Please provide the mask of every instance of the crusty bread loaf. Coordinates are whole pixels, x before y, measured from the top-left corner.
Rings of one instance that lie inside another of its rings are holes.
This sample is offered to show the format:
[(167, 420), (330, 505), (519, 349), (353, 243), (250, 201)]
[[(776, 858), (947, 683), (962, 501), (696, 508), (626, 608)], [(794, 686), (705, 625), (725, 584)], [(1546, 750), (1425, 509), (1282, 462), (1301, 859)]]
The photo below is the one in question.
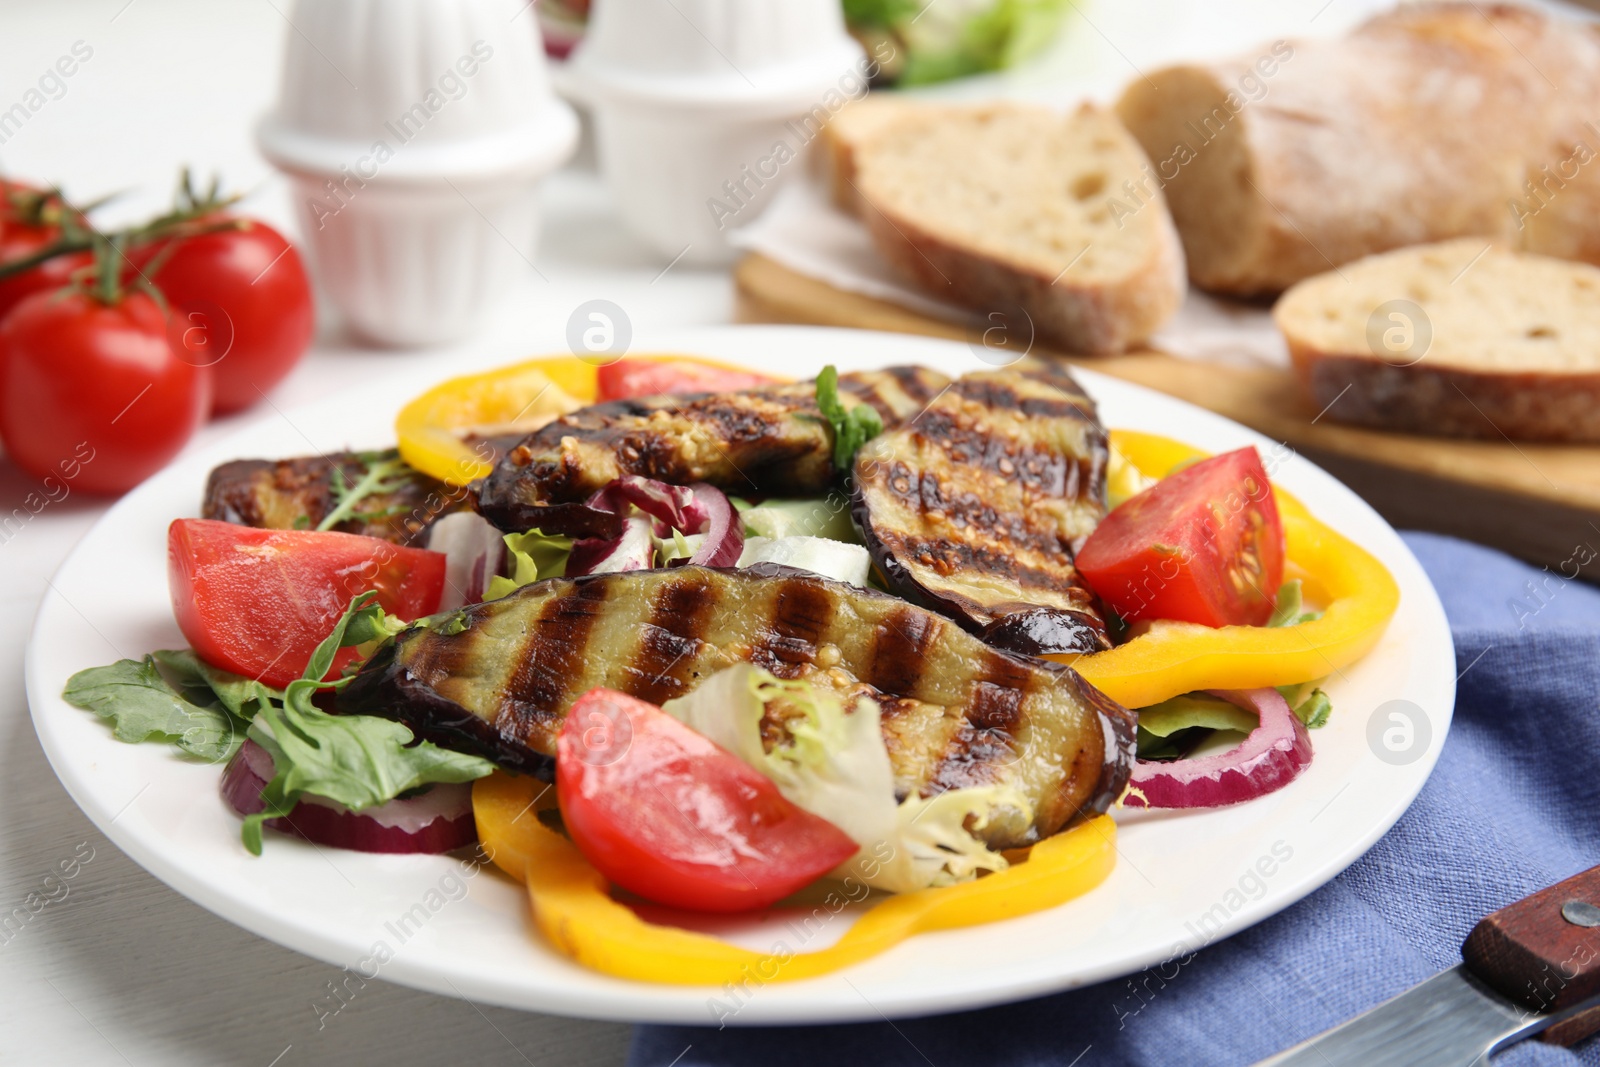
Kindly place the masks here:
[(1121, 352), (1149, 336), (1178, 309), (1186, 289), (1181, 248), (1164, 200), (1154, 187), (1120, 212), (1113, 205), (1128, 200), (1123, 183), (1140, 180), (1148, 160), (1110, 112), (1087, 104), (1069, 115), (1032, 105), (949, 106), (870, 98), (843, 110), (826, 128), (826, 155), (836, 202), (862, 219), (883, 257), (930, 294), (985, 312), (1009, 317), (1020, 306), (1040, 340), (1077, 353)]
[(1520, 249), (1600, 262), (1600, 131), (1590, 124), (1600, 115), (1600, 33), (1593, 24), (1562, 20), (1524, 7), (1470, 2), (1409, 4), (1369, 21), (1341, 40), (1277, 41), (1230, 62), (1170, 67), (1131, 82), (1116, 110), (1154, 162), (1154, 179), (1165, 187), (1196, 285), (1241, 296), (1278, 292), (1302, 278), (1377, 252), (1460, 236), (1483, 235)]
[(1483, 238), (1463, 238), (1375, 255), (1298, 283), (1279, 299), (1273, 314), (1287, 341), (1294, 365), (1314, 404), (1330, 419), (1436, 435), (1600, 443), (1600, 270), (1589, 265), (1493, 247)]

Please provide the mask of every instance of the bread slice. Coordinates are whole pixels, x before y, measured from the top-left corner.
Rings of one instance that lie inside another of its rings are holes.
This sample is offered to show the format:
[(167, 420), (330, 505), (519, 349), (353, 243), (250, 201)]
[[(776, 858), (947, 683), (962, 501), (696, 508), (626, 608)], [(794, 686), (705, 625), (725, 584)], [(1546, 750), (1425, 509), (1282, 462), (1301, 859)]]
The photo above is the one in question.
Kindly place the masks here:
[(1116, 111), (1153, 161), (1182, 237), (1192, 279), (1201, 288), (1236, 295), (1276, 294), (1300, 280), (1365, 256), (1422, 243), (1479, 235), (1528, 251), (1600, 262), (1600, 167), (1592, 164), (1600, 144), (1594, 101), (1600, 98), (1600, 28), (1528, 7), (1472, 1), (1404, 4), (1369, 19), (1343, 38), (1269, 42), (1232, 59), (1159, 68), (1129, 82)]
[(1108, 111), (1088, 104), (1068, 116), (1040, 106), (1007, 103), (955, 106), (869, 98), (844, 110), (824, 129), (835, 202), (862, 219), (881, 255), (928, 293), (992, 315), (1009, 330), (1019, 307), (1038, 339), (1073, 352), (1091, 354), (1121, 352), (1148, 337), (1178, 309), (1185, 292), (1184, 258), (1172, 220), (1140, 147)]
[(1590, 265), (1506, 250), (1480, 238), (1464, 238), (1374, 255), (1296, 284), (1283, 295), (1272, 312), (1311, 400), (1330, 419), (1436, 435), (1541, 441), (1600, 442), (1600, 270)]

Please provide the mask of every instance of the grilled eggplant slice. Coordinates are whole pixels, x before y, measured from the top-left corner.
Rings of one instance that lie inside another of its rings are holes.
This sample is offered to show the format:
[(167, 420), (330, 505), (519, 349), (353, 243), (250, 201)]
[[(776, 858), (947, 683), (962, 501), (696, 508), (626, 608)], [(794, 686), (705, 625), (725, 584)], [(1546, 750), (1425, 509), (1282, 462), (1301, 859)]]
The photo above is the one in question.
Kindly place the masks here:
[(1108, 444), (1093, 403), (1064, 368), (1041, 362), (962, 376), (913, 421), (870, 440), (858, 452), (853, 471), (852, 514), (889, 589), (948, 616), (998, 646), (1029, 653), (1092, 652), (1109, 647), (1105, 624), (1092, 594), (1073, 566), (1074, 552), (1106, 513), (1105, 478)]
[[(347, 452), (282, 460), (238, 460), (217, 466), (209, 476), (202, 503), (202, 517), (254, 527), (273, 529), (316, 528), (336, 506), (334, 480), (345, 486), (355, 485), (374, 463), (396, 461), (397, 451), (372, 453)], [(363, 498), (356, 513), (333, 529), (374, 537), (402, 545), (422, 545), (433, 522), (442, 515), (469, 507), (471, 495), (406, 467), (387, 480), (395, 489)]]
[[(604, 536), (614, 534), (618, 516), (581, 507), (590, 494), (626, 473), (682, 485), (702, 481), (735, 494), (815, 495), (827, 490), (834, 482), (832, 429), (816, 407), (814, 382), (801, 382), (730, 393), (614, 401), (585, 408), (547, 424), (510, 449), (479, 490), (478, 509), (499, 528)], [(839, 376), (840, 400), (847, 406), (870, 403), (889, 427), (916, 416), (948, 383), (947, 377), (925, 368), (896, 367)]]
[(738, 661), (752, 662), (782, 677), (808, 677), (850, 695), (864, 692), (881, 701), (885, 736), (899, 797), (983, 784), (1012, 784), (1034, 803), (1034, 823), (995, 829), (991, 847), (1018, 847), (1052, 834), (1079, 817), (1104, 811), (1125, 787), (1132, 757), (1133, 716), (1060, 664), (989, 647), (940, 616), (895, 598), (770, 563), (745, 569), (675, 568), (549, 580), (527, 586), (498, 601), (469, 606), (434, 628), (413, 627), (382, 647), (338, 697), (341, 710), (396, 718), (436, 744), (483, 754), (508, 769), (551, 777), (557, 736), (567, 710), (582, 693), (603, 685), (658, 703), (682, 695), (706, 677)]

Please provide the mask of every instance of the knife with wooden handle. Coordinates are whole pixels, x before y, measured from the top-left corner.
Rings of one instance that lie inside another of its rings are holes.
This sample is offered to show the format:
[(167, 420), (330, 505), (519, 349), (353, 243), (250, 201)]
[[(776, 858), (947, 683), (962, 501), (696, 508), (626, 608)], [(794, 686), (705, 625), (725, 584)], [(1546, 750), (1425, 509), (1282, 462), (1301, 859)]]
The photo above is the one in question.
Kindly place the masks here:
[(1532, 1035), (1554, 1044), (1569, 1045), (1600, 1030), (1600, 869), (1599, 865), (1486, 916), (1475, 926), (1462, 946), (1463, 963), (1333, 1029), (1260, 1062), (1259, 1067), (1461, 1067), (1483, 1063), (1490, 1054)]

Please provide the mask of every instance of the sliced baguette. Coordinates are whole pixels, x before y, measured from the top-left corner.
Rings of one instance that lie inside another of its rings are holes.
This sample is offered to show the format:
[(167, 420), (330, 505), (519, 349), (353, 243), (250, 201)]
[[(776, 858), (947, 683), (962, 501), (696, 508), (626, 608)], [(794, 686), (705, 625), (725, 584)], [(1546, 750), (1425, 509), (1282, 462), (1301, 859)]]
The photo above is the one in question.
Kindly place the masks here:
[(1276, 294), (1297, 281), (1361, 257), (1420, 243), (1481, 234), (1522, 250), (1600, 262), (1600, 164), (1600, 133), (1594, 102), (1600, 98), (1600, 28), (1517, 5), (1470, 1), (1404, 4), (1372, 18), (1342, 38), (1272, 42), (1231, 60), (1160, 68), (1130, 82), (1116, 112), (1151, 156), (1182, 236), (1193, 282), (1206, 289), (1237, 295)]
[[(1311, 400), (1329, 419), (1437, 435), (1539, 441), (1600, 442), (1600, 270), (1589, 265), (1502, 249), (1481, 238), (1465, 238), (1374, 255), (1296, 284), (1283, 295), (1272, 312)], [(1404, 306), (1384, 308), (1389, 301), (1410, 301), (1422, 310), (1421, 318)]]
[(1186, 289), (1182, 250), (1164, 200), (1148, 177), (1148, 163), (1140, 147), (1108, 111), (1087, 104), (1070, 115), (1031, 105), (947, 106), (870, 98), (841, 112), (826, 128), (826, 157), (836, 202), (862, 219), (883, 258), (927, 292), (988, 314), (1024, 310), (1038, 339), (1077, 353), (1095, 354), (1121, 352), (1148, 337), (1178, 309)]

